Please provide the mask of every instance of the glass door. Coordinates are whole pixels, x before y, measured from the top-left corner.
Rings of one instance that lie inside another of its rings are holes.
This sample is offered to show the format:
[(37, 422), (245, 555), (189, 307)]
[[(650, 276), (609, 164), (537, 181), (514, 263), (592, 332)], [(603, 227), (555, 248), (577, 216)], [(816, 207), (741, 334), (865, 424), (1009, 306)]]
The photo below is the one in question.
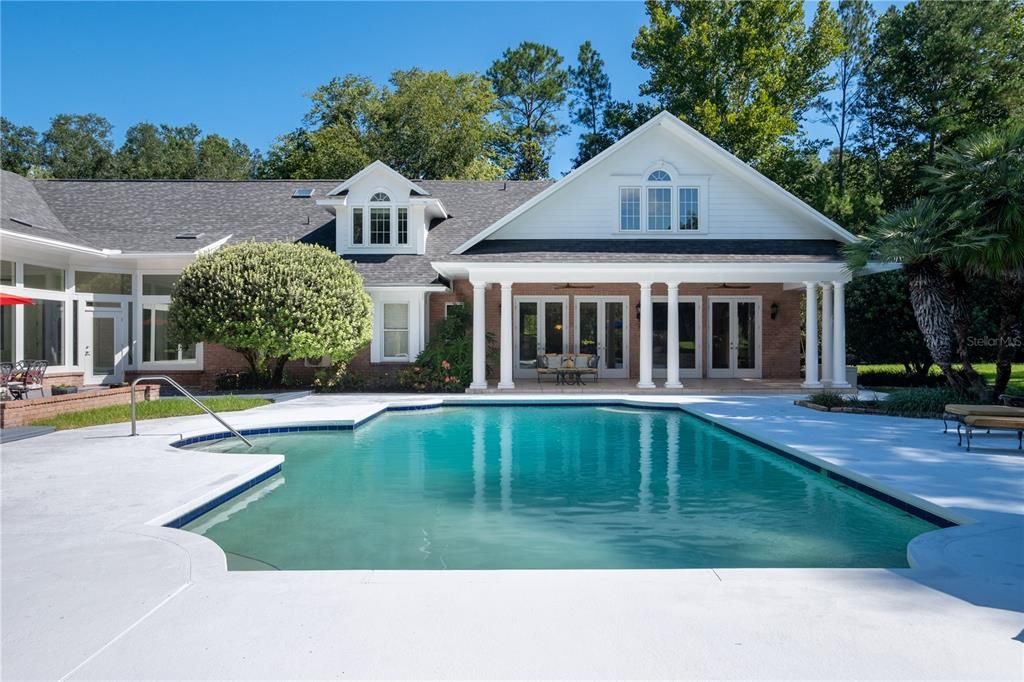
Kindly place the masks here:
[[(679, 373), (680, 378), (699, 378), (701, 374), (702, 343), (697, 332), (700, 328), (700, 296), (680, 296), (678, 305)], [(658, 378), (667, 378), (668, 333), (667, 319), (668, 315), (667, 297), (653, 297), (652, 309), (653, 353), (653, 377)]]
[(761, 297), (709, 297), (709, 313), (708, 334), (710, 342), (709, 377), (757, 378), (761, 376)]
[(567, 351), (566, 341), (568, 297), (515, 297), (514, 329), (515, 359), (514, 376), (518, 378), (535, 378), (537, 355), (554, 353), (561, 354)]
[(629, 359), (628, 348), (629, 334), (629, 297), (603, 297), (575, 296), (575, 348), (577, 353), (597, 354), (599, 358), (599, 376), (611, 378), (629, 378)]
[(125, 365), (127, 361), (127, 327), (125, 315), (120, 304), (106, 304), (106, 307), (95, 307), (90, 303), (84, 304), (85, 333), (80, 335), (82, 347), (81, 352), (85, 367), (85, 382), (91, 384), (104, 384), (119, 383), (123, 381)]

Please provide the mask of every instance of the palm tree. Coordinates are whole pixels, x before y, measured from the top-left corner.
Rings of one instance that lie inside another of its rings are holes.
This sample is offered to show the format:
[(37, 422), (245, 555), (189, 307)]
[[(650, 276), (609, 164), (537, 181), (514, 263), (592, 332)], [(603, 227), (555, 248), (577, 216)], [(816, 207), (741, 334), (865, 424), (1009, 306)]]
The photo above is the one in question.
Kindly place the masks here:
[(953, 367), (952, 351), (954, 335), (952, 310), (954, 298), (951, 282), (949, 264), (963, 257), (962, 253), (983, 249), (990, 239), (974, 230), (964, 230), (961, 224), (946, 219), (941, 205), (932, 197), (916, 199), (910, 206), (892, 212), (870, 227), (858, 242), (844, 247), (844, 253), (852, 270), (862, 268), (870, 262), (901, 263), (909, 285), (911, 302), (917, 322), (933, 360), (953, 387), (963, 393), (985, 394), (986, 390), (984, 379), (978, 375), (969, 364), (958, 370)]
[(1020, 343), (1024, 310), (1024, 123), (1014, 122), (1003, 127), (979, 133), (963, 140), (953, 148), (938, 154), (934, 168), (928, 168), (928, 183), (933, 194), (943, 198), (952, 219), (966, 230), (987, 234), (990, 238), (985, 248), (952, 253), (954, 267), (967, 275), (993, 277), (1001, 282), (1000, 331), (993, 395), (998, 396), (1005, 391), (1011, 375), (1013, 357)]

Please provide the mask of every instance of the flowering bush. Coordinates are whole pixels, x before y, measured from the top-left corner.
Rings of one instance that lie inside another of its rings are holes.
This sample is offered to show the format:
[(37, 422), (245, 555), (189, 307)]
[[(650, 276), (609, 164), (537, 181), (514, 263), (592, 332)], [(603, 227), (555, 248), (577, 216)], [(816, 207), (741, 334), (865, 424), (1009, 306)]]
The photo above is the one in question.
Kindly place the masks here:
[(412, 367), (402, 371), (399, 377), (399, 382), (403, 387), (417, 391), (442, 392), (464, 392), (472, 377), (472, 338), (469, 332), (471, 321), (471, 313), (463, 306), (454, 306), (449, 308), (448, 317), (437, 324), (431, 339)]

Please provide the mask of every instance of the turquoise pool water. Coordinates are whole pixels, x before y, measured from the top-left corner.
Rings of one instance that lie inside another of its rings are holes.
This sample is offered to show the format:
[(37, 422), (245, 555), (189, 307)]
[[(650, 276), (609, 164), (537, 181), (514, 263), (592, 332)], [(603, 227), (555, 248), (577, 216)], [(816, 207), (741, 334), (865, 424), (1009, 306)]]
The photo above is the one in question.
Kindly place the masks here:
[[(935, 526), (678, 411), (632, 409), (625, 407), (493, 407), (489, 406), (388, 413), (352, 431), (296, 433), (252, 437), (257, 451), (286, 455), (283, 472), (185, 526), (223, 547), (231, 569), (464, 569), (759, 567), (905, 567), (907, 541)], [(244, 445), (233, 439), (202, 445), (203, 450), (246, 452)]]

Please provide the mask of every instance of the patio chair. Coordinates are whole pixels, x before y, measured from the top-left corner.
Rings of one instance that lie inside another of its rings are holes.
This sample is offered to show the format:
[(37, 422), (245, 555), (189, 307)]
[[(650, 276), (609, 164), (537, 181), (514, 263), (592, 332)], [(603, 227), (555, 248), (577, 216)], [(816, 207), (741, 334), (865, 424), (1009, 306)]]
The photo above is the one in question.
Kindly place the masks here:
[(12, 399), (14, 397), (7, 385), (12, 381), (15, 371), (15, 363), (11, 362), (0, 363), (0, 400)]
[(536, 361), (537, 380), (540, 384), (542, 376), (552, 376), (557, 378), (557, 374), (562, 362), (561, 356), (557, 354), (538, 354)]
[(38, 390), (41, 398), (44, 394), (43, 387), (43, 381), (48, 364), (46, 360), (33, 360), (31, 361), (19, 361), (14, 367), (14, 380), (9, 381), (7, 385), (8, 389), (16, 399), (26, 399), (32, 390)]
[(575, 357), (575, 366), (579, 375), (589, 376), (593, 376), (595, 383), (599, 380), (598, 372), (599, 364), (599, 355), (595, 354), (577, 354)]

